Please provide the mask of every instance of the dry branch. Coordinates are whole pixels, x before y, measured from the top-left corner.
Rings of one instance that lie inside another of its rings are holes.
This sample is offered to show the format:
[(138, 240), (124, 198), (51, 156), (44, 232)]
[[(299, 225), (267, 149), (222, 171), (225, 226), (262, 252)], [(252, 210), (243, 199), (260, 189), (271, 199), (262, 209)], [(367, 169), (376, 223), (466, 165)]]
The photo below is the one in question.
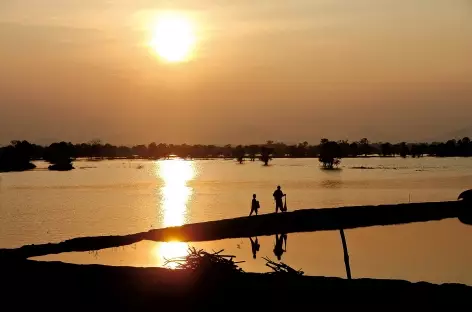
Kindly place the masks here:
[(164, 267), (170, 264), (176, 264), (177, 269), (205, 271), (217, 271), (221, 273), (225, 273), (244, 272), (237, 264), (245, 262), (243, 261), (236, 262), (232, 260), (236, 257), (235, 256), (229, 255), (219, 255), (223, 250), (217, 252), (209, 253), (203, 250), (198, 250), (193, 247), (188, 247), (188, 255), (184, 257), (178, 257), (170, 259), (165, 259)]
[(274, 272), (269, 272), (269, 274), (280, 273), (287, 274), (296, 275), (300, 276), (304, 274), (304, 272), (300, 270), (296, 270), (291, 267), (288, 265), (282, 262), (278, 263), (274, 262), (265, 256), (263, 259), (266, 261), (266, 266), (272, 269), (273, 271)]

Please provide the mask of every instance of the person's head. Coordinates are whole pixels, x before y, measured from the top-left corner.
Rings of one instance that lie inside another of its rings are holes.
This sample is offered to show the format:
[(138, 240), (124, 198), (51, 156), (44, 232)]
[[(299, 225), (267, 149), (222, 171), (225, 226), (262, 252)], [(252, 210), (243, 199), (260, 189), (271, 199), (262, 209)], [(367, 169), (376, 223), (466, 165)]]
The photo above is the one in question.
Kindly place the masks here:
[(277, 189), (280, 190), (281, 188), (281, 186), (277, 186)]
[(256, 194), (253, 194), (253, 198), (255, 199), (256, 198)]

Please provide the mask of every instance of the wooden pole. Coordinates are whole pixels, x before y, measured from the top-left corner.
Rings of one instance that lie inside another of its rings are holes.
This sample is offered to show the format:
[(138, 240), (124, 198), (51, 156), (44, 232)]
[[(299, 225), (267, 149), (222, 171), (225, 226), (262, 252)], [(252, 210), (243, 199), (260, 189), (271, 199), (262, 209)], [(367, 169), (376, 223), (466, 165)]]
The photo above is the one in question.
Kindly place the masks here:
[(350, 281), (351, 277), (351, 273), (349, 259), (348, 250), (346, 241), (343, 229), (341, 229), (340, 232), (342, 244), (343, 245), (344, 259), (346, 269), (347, 277)]

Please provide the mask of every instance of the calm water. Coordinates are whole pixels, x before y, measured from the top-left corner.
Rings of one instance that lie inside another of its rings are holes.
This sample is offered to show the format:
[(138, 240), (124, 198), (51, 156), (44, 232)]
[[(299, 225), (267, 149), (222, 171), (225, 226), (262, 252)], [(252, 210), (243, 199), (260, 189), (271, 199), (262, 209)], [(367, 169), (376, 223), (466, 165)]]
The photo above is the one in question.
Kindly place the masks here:
[[(472, 188), (472, 159), (437, 159), (362, 158), (343, 160), (342, 170), (334, 172), (320, 171), (317, 159), (275, 159), (270, 167), (264, 167), (258, 162), (239, 165), (232, 161), (123, 161), (75, 162), (76, 170), (69, 172), (51, 172), (39, 169), (31, 172), (0, 174), (0, 247), (17, 247), (25, 244), (55, 242), (74, 237), (94, 235), (125, 234), (187, 223), (241, 216), (249, 213), (251, 195), (256, 192), (261, 204), (261, 213), (273, 212), (271, 193), (279, 183), (286, 192), (289, 210), (353, 205), (450, 200), (455, 200), (461, 191)], [(460, 282), (472, 285), (472, 229), (455, 220), (419, 224), (351, 230), (346, 232), (354, 277), (396, 278), (437, 282)], [(282, 257), (282, 261), (311, 275), (345, 276), (340, 238), (337, 232), (288, 234), (287, 251)], [(43, 257), (48, 260), (59, 260), (77, 263), (102, 263), (118, 265), (154, 266), (163, 264), (163, 258), (184, 255), (188, 244), (143, 242), (133, 246), (91, 253), (74, 253)], [(201, 243), (191, 245), (209, 250), (225, 249), (225, 253), (234, 254), (241, 260), (247, 260), (242, 266), (247, 271), (267, 271), (261, 256), (273, 258), (274, 237), (259, 237), (260, 250), (255, 261), (252, 257), (249, 238)], [(47, 164), (39, 162), (37, 168), (46, 168)], [(360, 166), (374, 169), (353, 169)]]

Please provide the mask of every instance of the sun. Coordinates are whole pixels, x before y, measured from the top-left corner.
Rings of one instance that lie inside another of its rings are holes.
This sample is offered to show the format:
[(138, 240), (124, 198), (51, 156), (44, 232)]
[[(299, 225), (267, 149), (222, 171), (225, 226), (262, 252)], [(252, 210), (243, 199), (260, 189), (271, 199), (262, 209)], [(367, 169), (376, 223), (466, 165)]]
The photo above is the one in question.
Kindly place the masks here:
[(150, 45), (155, 52), (162, 58), (169, 62), (181, 62), (189, 59), (193, 51), (196, 40), (193, 23), (185, 16), (173, 13), (169, 13), (167, 14), (163, 14), (157, 17), (152, 30), (152, 36)]

